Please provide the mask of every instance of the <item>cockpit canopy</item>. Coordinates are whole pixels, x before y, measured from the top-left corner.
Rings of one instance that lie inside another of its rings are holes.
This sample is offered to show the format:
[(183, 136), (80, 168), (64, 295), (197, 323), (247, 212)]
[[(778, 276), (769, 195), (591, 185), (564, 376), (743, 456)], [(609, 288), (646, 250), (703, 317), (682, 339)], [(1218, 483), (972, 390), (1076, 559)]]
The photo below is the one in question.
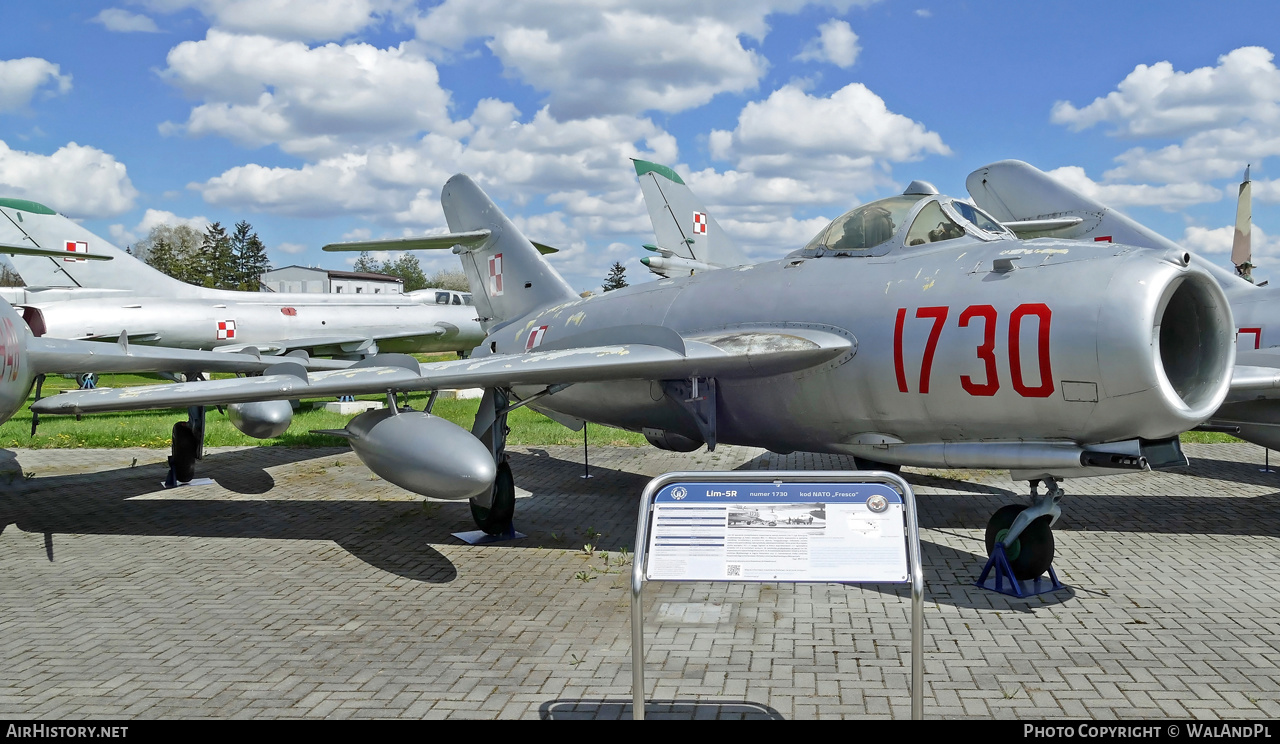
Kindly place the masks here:
[(986, 214), (969, 203), (934, 194), (908, 193), (871, 202), (855, 208), (830, 223), (800, 251), (803, 256), (880, 256), (901, 247), (910, 248), (960, 238), (969, 235), (985, 240), (1013, 237), (1012, 233)]

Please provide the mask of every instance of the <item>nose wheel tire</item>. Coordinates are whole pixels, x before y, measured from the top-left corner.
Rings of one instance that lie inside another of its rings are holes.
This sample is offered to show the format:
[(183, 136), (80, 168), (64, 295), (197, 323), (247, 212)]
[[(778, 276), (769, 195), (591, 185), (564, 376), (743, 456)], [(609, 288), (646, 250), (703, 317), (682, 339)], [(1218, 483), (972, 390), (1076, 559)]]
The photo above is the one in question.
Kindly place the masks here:
[(478, 527), (487, 534), (494, 535), (506, 534), (511, 531), (515, 505), (515, 492), (514, 479), (509, 464), (504, 461), (498, 465), (491, 505), (487, 507), (478, 506), (473, 499), (470, 504), (473, 519)]
[[(1033, 521), (1006, 549), (1006, 556), (1016, 578), (1021, 580), (1038, 578), (1048, 570), (1054, 557), (1054, 540), (1050, 524), (1051, 518), (1045, 515)], [(996, 543), (1003, 539), (1016, 518), (1027, 507), (1020, 505), (1008, 505), (997, 510), (988, 523), (986, 531), (986, 544), (988, 555), (994, 552)]]
[(868, 459), (854, 456), (854, 461), (855, 467), (859, 470), (877, 470), (884, 471), (896, 474), (900, 472), (901, 468), (901, 464), (896, 464), (884, 463)]

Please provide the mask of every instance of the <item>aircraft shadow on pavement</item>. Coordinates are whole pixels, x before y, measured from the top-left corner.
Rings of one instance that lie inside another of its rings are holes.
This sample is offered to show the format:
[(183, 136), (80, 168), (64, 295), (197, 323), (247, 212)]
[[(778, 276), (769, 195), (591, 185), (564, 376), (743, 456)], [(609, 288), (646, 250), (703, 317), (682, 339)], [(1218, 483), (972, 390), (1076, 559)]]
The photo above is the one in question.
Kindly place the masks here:
[[(450, 582), (458, 574), (453, 564), (430, 544), (457, 544), (451, 533), (474, 529), (467, 502), (203, 499), (194, 494), (168, 499), (134, 499), (155, 492), (167, 469), (162, 463), (90, 473), (24, 479), (19, 471), (7, 484), (0, 473), (0, 530), (9, 524), (32, 533), (218, 537), (331, 540), (370, 565), (407, 578), (434, 583)], [(530, 537), (494, 546), (504, 548), (577, 548), (589, 542), (598, 550), (633, 549), (637, 500), (650, 476), (591, 464), (591, 479), (582, 479), (583, 464), (534, 449), (508, 452), (518, 486), (529, 486), (534, 493), (517, 501), (516, 527)], [(1057, 534), (1092, 530), (1235, 535), (1280, 535), (1280, 493), (1237, 497), (1207, 492), (1213, 485), (1206, 480), (1206, 495), (1074, 495), (1068, 490), (1064, 513), (1055, 528)], [(1006, 503), (1023, 503), (1024, 497), (1003, 488), (909, 471), (905, 476), (916, 488), (943, 488), (952, 493), (919, 495), (921, 528), (983, 530), (991, 513)], [(264, 495), (276, 485), (267, 468), (344, 453), (346, 448), (263, 447), (209, 454), (200, 464), (200, 475), (214, 478), (224, 488), (240, 495)], [(967, 594), (946, 589), (973, 581), (985, 561), (985, 546), (976, 538), (970, 552), (923, 540), (924, 566), (932, 597), (954, 594), (953, 601), (964, 604)], [(1224, 470), (1261, 480), (1280, 477), (1258, 472), (1255, 464), (1196, 460), (1187, 473), (1220, 479)], [(777, 468), (775, 462), (750, 461), (739, 469)], [(14, 453), (0, 449), (0, 465), (14, 460)]]
[[(786, 720), (777, 710), (767, 705), (746, 701), (682, 700), (649, 700), (644, 703), (645, 719), (650, 720)], [(633, 705), (631, 700), (585, 699), (581, 700), (552, 700), (544, 703), (538, 708), (541, 720), (566, 720), (585, 719), (632, 720)]]
[[(443, 542), (458, 521), (439, 512), (453, 511), (471, 523), (465, 502), (453, 510), (425, 508), (419, 501), (322, 501), (199, 499), (198, 490), (175, 492), (173, 499), (134, 499), (142, 495), (155, 493), (168, 470), (166, 465), (154, 464), (92, 473), (17, 480), (7, 485), (0, 479), (0, 531), (12, 523), (25, 532), (44, 533), (50, 560), (56, 560), (56, 534), (219, 537), (333, 541), (366, 563), (399, 576), (432, 583), (445, 583), (454, 580), (458, 571), (448, 559), (428, 544)], [(209, 454), (200, 463), (198, 473), (239, 494), (263, 494), (275, 483), (265, 468), (331, 455), (343, 449), (270, 447)]]

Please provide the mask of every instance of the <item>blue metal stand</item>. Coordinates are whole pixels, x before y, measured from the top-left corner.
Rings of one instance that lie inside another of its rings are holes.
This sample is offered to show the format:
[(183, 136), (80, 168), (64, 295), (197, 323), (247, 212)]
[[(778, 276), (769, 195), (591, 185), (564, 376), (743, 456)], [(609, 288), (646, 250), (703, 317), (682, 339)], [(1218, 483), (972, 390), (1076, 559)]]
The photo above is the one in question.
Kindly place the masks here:
[(1042, 594), (1066, 588), (1058, 579), (1051, 565), (1048, 571), (1048, 578), (1041, 576), (1033, 579), (1021, 580), (1016, 578), (1008, 561), (1003, 543), (998, 541), (975, 586), (999, 593), (1020, 598)]

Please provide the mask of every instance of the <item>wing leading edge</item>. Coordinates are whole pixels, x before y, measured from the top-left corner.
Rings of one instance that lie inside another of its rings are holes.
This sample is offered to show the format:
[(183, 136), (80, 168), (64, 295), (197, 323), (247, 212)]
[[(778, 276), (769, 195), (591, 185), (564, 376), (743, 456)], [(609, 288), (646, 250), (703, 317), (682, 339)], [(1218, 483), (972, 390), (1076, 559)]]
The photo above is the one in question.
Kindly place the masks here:
[(683, 354), (676, 349), (646, 344), (600, 345), (421, 364), (415, 370), (411, 364), (361, 367), (307, 375), (267, 373), (259, 377), (75, 392), (43, 399), (32, 406), (40, 414), (70, 414), (166, 408), (352, 394), (372, 394), (465, 387), (500, 387), (643, 379), (679, 379), (693, 376), (732, 379), (760, 378), (806, 369), (856, 352), (856, 342), (835, 333), (791, 328), (724, 332), (687, 337)]

